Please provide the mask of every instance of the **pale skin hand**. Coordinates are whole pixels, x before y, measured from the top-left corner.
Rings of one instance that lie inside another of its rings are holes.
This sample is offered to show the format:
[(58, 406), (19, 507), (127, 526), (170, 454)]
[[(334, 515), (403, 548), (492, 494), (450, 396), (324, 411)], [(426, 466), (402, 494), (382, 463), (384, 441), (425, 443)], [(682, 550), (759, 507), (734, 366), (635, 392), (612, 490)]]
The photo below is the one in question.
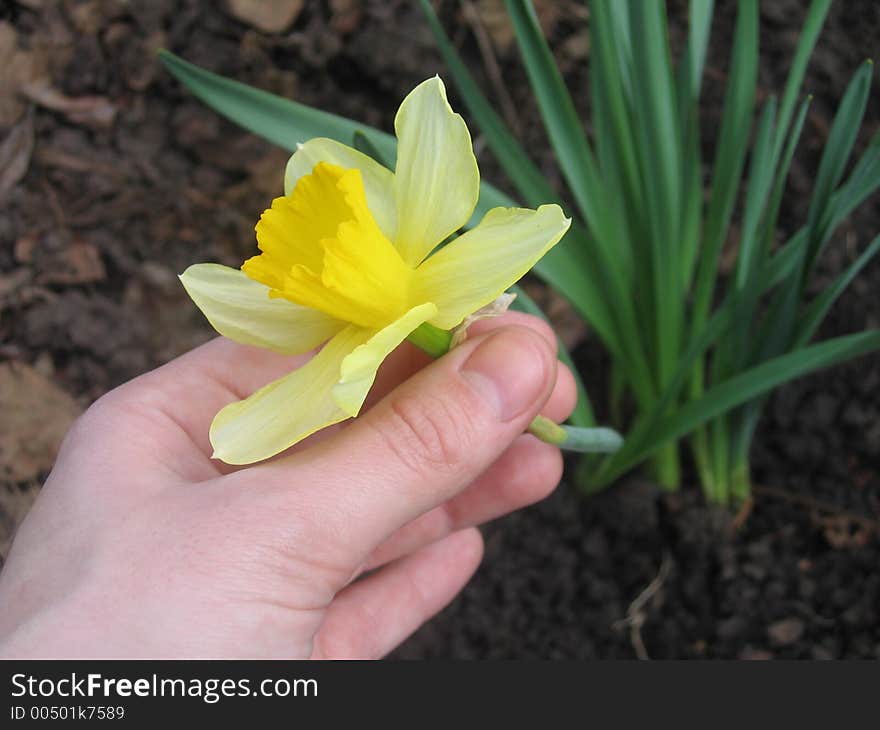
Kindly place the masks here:
[[(382, 657), (449, 602), (472, 576), (482, 556), (482, 540), (474, 526), (540, 499), (556, 486), (562, 469), (559, 451), (521, 432), (538, 412), (560, 421), (569, 415), (576, 395), (571, 375), (555, 358), (555, 336), (545, 324), (525, 315), (511, 314), (473, 326), (470, 340), (435, 363), (406, 343), (383, 364), (364, 414), (346, 426), (330, 428), (270, 462), (236, 469), (211, 460), (207, 426), (219, 408), (285, 373), (303, 361), (217, 339), (99, 399), (74, 426), (36, 503), (20, 529), (0, 579), (0, 653), (6, 656), (249, 657)], [(353, 582), (364, 570), (376, 571)]]

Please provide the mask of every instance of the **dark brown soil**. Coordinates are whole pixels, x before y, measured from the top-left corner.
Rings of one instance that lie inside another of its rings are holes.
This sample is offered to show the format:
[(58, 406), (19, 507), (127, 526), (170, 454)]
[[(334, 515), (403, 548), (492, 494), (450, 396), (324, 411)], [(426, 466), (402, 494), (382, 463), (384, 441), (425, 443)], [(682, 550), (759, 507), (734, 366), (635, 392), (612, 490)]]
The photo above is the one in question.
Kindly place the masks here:
[[(253, 249), (253, 222), (279, 188), (286, 155), (218, 118), (181, 89), (155, 62), (154, 49), (163, 46), (220, 73), (389, 130), (398, 101), (416, 82), (443, 69), (419, 11), (405, 0), (307, 0), (288, 26), (271, 33), (232, 16), (226, 3), (162, 0), (134, 4), (117, 0), (6, 0), (0, 14), (0, 207), (0, 400), (0, 549), (51, 465), (58, 437), (72, 416), (104, 391), (200, 343), (211, 334), (174, 276), (195, 261), (237, 264)], [(669, 498), (635, 479), (585, 501), (566, 482), (547, 502), (488, 526), (485, 564), (461, 598), (396, 652), (399, 657), (880, 657), (880, 358), (873, 356), (790, 384), (772, 398), (754, 446), (756, 505), (737, 531), (727, 515), (705, 507), (695, 488)], [(816, 95), (782, 215), (784, 228), (799, 225), (836, 102), (854, 70), (880, 43), (880, 8), (871, 0), (836, 2), (811, 64), (806, 88)], [(448, 28), (553, 182), (559, 180), (497, 0), (478, 0), (480, 16), (510, 101), (486, 72), (473, 26), (453, 1), (439, 3)], [(578, 104), (585, 104), (586, 17), (580, 0), (536, 3)], [(802, 2), (776, 0), (762, 8), (762, 89), (780, 90), (803, 15)], [(851, 285), (823, 329), (823, 337), (880, 325), (880, 263), (878, 259)], [(820, 283), (853, 260), (880, 228), (880, 204), (875, 198), (834, 239), (823, 262)], [(732, 29), (732, 3), (719, 3), (705, 87), (707, 130), (719, 113)], [(558, 325), (567, 341), (583, 340), (576, 353), (598, 395), (604, 361), (595, 341), (560, 316)], [(38, 440), (30, 432), (36, 417), (19, 418), (24, 408), (44, 408), (52, 424)], [(28, 369), (28, 389), (9, 407), (14, 377), (7, 363)], [(880, 97), (875, 87), (860, 145), (878, 128)], [(487, 153), (479, 153), (483, 176), (509, 188)], [(674, 2), (672, 33), (681, 38), (680, 2)]]

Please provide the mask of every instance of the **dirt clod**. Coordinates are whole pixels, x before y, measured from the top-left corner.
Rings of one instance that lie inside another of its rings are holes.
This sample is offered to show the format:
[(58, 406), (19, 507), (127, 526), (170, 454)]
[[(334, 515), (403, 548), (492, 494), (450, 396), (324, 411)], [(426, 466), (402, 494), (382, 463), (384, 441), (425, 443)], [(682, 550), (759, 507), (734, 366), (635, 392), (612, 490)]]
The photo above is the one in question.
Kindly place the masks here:
[(803, 636), (805, 629), (805, 623), (800, 619), (795, 617), (791, 617), (772, 623), (767, 629), (767, 637), (774, 646), (782, 647), (796, 643)]
[(227, 5), (231, 14), (239, 20), (267, 33), (279, 33), (287, 29), (294, 21), (303, 9), (304, 0), (227, 0)]

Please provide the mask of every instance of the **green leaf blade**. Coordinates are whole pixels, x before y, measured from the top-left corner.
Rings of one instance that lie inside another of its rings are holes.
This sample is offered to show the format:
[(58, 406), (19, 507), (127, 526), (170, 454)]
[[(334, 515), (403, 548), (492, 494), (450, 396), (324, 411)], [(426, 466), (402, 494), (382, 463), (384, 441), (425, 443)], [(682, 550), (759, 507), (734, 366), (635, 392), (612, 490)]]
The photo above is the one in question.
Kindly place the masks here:
[(701, 425), (739, 406), (763, 395), (779, 385), (812, 372), (880, 349), (880, 331), (869, 331), (836, 338), (782, 355), (745, 371), (706, 391), (703, 396), (691, 401), (663, 420), (648, 438), (628, 448), (628, 443), (608, 462), (608, 466), (601, 474), (601, 483), (609, 483), (668, 442), (686, 435)]

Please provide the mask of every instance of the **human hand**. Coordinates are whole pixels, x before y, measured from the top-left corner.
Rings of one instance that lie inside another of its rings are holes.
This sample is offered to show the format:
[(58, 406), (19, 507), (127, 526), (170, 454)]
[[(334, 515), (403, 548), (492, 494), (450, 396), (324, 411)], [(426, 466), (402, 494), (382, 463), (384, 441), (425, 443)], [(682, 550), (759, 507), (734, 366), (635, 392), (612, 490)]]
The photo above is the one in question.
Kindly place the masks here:
[(471, 339), (434, 363), (406, 342), (382, 365), (364, 413), (354, 421), (326, 429), (272, 460), (241, 469), (212, 460), (207, 428), (216, 411), (306, 361), (217, 339), (106, 394), (83, 415), (65, 439), (55, 467), (17, 535), (0, 580), (0, 652), (7, 656), (247, 657), (383, 657), (458, 593), (476, 569), (483, 551), (477, 525), (544, 497), (557, 485), (562, 465), (559, 450), (522, 432), (538, 412), (559, 421), (569, 416), (576, 398), (572, 376), (555, 358), (555, 337), (549, 327), (529, 315), (510, 314), (473, 325)]

